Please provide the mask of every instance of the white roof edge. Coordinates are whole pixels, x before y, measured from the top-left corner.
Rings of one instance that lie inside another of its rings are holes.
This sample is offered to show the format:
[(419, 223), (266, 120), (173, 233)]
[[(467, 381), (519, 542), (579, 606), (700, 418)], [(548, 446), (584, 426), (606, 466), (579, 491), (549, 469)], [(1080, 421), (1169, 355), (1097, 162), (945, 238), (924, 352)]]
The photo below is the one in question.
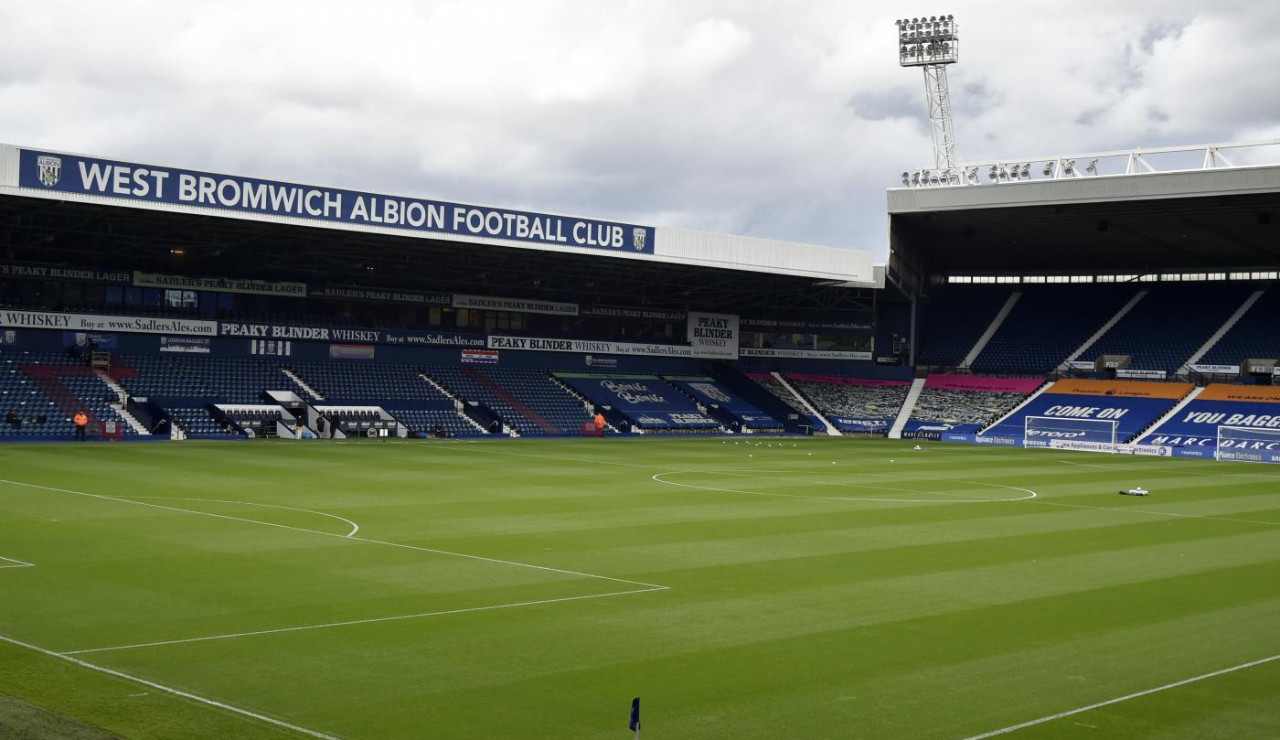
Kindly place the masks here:
[[(561, 254), (574, 254), (802, 277), (834, 281), (856, 287), (877, 285), (877, 277), (868, 251), (736, 235), (702, 232), (676, 227), (651, 226), (654, 236), (652, 254), (627, 249), (566, 249), (538, 243), (497, 237), (416, 231), (370, 224), (305, 218), (284, 214), (256, 212), (151, 200), (140, 200), (88, 193), (21, 187), (19, 152), (27, 147), (0, 143), (0, 195), (26, 197), (261, 222), (507, 247)], [(70, 157), (107, 159), (101, 156), (42, 148), (30, 150)], [(606, 220), (541, 210), (537, 215), (598, 221)], [(161, 163), (120, 162), (144, 167), (182, 169)], [(312, 188), (330, 187), (288, 180), (280, 183)], [(211, 173), (219, 176), (264, 179), (257, 175)], [(426, 198), (418, 195), (385, 194), (389, 198)], [(517, 210), (477, 205), (473, 207), (512, 211)], [(332, 189), (350, 190), (349, 186), (332, 186)], [(882, 273), (878, 285), (883, 285)]]
[(1092, 203), (1114, 201), (1170, 199), (1273, 192), (1280, 192), (1280, 165), (1259, 165), (1222, 169), (1190, 170), (1133, 174), (1117, 174), (1065, 179), (929, 188), (887, 188), (886, 193), (889, 214), (904, 214), (937, 211)]
[(830, 280), (845, 283), (876, 283), (876, 277), (869, 251), (855, 248), (843, 248), (747, 236), (715, 233), (676, 227), (658, 227), (655, 256), (669, 262)]

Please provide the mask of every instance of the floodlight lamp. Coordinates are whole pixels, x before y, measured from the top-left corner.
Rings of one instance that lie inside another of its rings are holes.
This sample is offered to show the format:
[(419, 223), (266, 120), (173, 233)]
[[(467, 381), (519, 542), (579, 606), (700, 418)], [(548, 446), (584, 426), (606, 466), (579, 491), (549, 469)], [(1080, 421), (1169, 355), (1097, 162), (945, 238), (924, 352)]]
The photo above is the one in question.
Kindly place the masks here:
[(1047, 178), (1053, 175), (1056, 168), (1056, 162), (1046, 161), (1044, 165), (1043, 173)]
[(991, 165), (989, 172), (989, 178), (993, 180), (997, 179), (998, 173), (998, 169), (996, 165)]
[(1091, 174), (1097, 174), (1097, 169), (1098, 159), (1092, 159), (1085, 170)]
[(1025, 177), (1029, 177), (1030, 173), (1030, 163), (1023, 163), (1021, 171), (1021, 176), (1025, 178)]
[(1063, 164), (1063, 168), (1065, 173), (1069, 174), (1073, 174), (1075, 170), (1076, 163), (1076, 159), (1067, 159)]
[(906, 186), (910, 184), (910, 177), (909, 173), (904, 171), (901, 176), (903, 185)]

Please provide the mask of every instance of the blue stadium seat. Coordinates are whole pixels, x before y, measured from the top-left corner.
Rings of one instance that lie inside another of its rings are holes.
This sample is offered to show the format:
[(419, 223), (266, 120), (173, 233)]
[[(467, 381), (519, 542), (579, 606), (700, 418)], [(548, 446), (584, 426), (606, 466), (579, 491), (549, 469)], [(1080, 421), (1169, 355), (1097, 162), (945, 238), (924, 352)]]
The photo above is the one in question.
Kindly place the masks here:
[(971, 366), (974, 371), (981, 373), (1017, 375), (1047, 374), (1053, 371), (1073, 352), (1112, 317), (1138, 290), (1137, 286), (1114, 285), (1025, 286), (1021, 298)]

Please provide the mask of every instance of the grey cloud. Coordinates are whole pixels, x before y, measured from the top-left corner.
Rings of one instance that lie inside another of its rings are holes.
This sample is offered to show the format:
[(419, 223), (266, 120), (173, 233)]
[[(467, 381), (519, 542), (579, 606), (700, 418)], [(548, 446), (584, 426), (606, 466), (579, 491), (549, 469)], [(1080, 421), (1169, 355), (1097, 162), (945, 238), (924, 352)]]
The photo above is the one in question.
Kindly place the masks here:
[[(707, 0), (583, 3), (570, 0), (315, 2), (177, 4), (148, 0), (108, 5), (60, 0), (10, 0), (0, 6), (0, 132), (6, 142), (301, 181), (743, 233), (886, 252), (884, 188), (897, 184), (900, 171), (928, 164), (930, 148), (919, 71), (896, 66), (892, 34), (893, 6), (858, 3)], [(947, 9), (962, 20), (963, 62), (950, 70), (959, 147), (965, 157), (998, 159), (1134, 146), (1231, 140), (1246, 132), (1273, 130), (1280, 114), (1279, 4), (1221, 0), (1210, 7), (1194, 0), (1162, 3), (1163, 22), (1152, 22), (1148, 3), (1131, 0), (996, 3), (958, 0)]]

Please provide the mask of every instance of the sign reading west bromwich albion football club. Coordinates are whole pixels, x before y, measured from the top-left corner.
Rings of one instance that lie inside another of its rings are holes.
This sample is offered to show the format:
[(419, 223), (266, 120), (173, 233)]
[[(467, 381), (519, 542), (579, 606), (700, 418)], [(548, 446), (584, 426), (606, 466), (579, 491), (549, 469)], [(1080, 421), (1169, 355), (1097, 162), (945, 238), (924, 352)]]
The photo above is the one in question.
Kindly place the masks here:
[(87, 157), (22, 149), (20, 153), (19, 187), (138, 202), (206, 208), (218, 211), (259, 214), (448, 236), (521, 242), (550, 247), (650, 254), (654, 251), (654, 229), (646, 226), (385, 195), (121, 162)]

